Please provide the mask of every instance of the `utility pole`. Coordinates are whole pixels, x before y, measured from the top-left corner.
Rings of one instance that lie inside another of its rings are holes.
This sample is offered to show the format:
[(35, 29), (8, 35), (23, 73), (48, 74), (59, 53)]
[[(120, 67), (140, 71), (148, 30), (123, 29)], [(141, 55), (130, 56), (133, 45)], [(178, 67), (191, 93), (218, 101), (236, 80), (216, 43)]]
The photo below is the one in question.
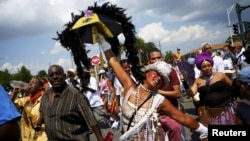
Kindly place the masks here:
[(231, 12), (235, 5), (234, 3), (230, 8), (227, 9), (228, 23), (230, 33), (231, 41), (232, 46), (234, 46), (234, 44), (232, 36), (232, 31), (231, 27), (230, 16), (229, 16)]
[(237, 3), (236, 6), (236, 11), (238, 19), (240, 30), (241, 37), (242, 41), (242, 45), (245, 46), (245, 38), (243, 32), (243, 28), (242, 21), (241, 12), (245, 9), (250, 7), (250, 5), (244, 6), (239, 6), (241, 5)]
[(71, 57), (71, 62), (72, 68), (74, 68), (74, 64), (73, 61), (74, 63), (73, 57), (72, 53), (71, 55), (70, 53)]
[(161, 45), (159, 41), (159, 47), (161, 53)]

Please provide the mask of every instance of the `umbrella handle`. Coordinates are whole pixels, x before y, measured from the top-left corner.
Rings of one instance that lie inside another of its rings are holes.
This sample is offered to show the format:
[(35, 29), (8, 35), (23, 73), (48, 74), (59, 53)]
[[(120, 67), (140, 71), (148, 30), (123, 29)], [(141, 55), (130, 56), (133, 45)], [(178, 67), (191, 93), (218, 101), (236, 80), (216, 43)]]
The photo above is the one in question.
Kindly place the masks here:
[(100, 45), (104, 52), (105, 51), (112, 48), (111, 47), (111, 46), (109, 42), (107, 42), (103, 35), (99, 33), (98, 32), (95, 26), (93, 29), (93, 34), (96, 35), (96, 40)]
[(94, 25), (92, 29), (93, 29), (93, 34), (98, 34), (98, 33), (97, 29)]
[[(95, 26), (93, 26), (92, 31), (93, 33), (96, 37), (96, 42), (97, 40), (99, 44), (100, 43), (99, 40), (102, 41), (100, 42), (105, 42), (106, 41), (102, 30), (101, 32), (100, 29), (99, 29)], [(102, 38), (103, 36), (103, 40)], [(101, 39), (99, 39), (99, 38), (100, 38)]]
[(105, 42), (106, 42), (106, 41), (103, 35), (99, 33), (97, 31), (95, 32), (96, 36), (96, 39), (99, 44), (101, 44)]

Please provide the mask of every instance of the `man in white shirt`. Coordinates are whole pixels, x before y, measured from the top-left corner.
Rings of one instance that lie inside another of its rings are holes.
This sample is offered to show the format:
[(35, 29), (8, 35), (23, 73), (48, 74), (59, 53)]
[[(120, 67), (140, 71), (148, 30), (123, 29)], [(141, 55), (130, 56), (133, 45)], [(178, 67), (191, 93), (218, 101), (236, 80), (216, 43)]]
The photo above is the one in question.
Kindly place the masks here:
[[(214, 56), (213, 57), (214, 64), (213, 67), (213, 71), (219, 72), (223, 72), (223, 74), (225, 70), (224, 65), (224, 63), (222, 58), (216, 55)], [(211, 44), (207, 42), (206, 42), (201, 45), (202, 49), (202, 52), (206, 52), (212, 56), (212, 44)]]
[(237, 46), (235, 47), (236, 55), (235, 53), (237, 60), (237, 65), (239, 68), (238, 67), (239, 71), (241, 69), (240, 66), (243, 60), (245, 60), (246, 57), (243, 55), (243, 53), (245, 50), (245, 48), (241, 46)]
[(67, 84), (71, 85), (77, 89), (80, 90), (80, 87), (79, 83), (80, 85), (80, 80), (77, 75), (74, 69), (70, 68), (69, 70), (68, 68), (67, 75), (67, 79), (65, 80), (67, 83)]
[(223, 60), (224, 62), (224, 66), (225, 70), (234, 70), (234, 62), (236, 61), (236, 57), (234, 53), (231, 52), (230, 48), (233, 48), (229, 45), (225, 45), (223, 48), (224, 54)]
[(96, 78), (90, 75), (90, 72), (84, 69), (83, 78), (87, 77), (91, 78), (89, 80), (88, 89), (85, 94), (85, 95), (89, 102), (90, 106), (92, 109), (95, 117), (98, 122), (99, 126), (108, 126), (107, 122), (106, 124), (105, 116), (104, 118), (105, 113), (103, 105), (104, 105), (103, 100), (102, 100), (100, 92), (98, 91), (97, 82)]

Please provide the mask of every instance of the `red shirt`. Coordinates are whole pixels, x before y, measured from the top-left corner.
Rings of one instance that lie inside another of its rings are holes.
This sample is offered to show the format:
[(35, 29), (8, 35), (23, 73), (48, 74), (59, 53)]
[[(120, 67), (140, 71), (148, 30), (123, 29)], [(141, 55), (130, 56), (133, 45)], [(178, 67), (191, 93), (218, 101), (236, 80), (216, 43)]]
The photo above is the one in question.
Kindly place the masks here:
[[(173, 86), (176, 85), (180, 85), (180, 83), (177, 72), (176, 71), (173, 67), (172, 70), (169, 76), (170, 81), (169, 85), (163, 90), (170, 91), (174, 90), (173, 89)], [(173, 98), (168, 98), (169, 100), (173, 105), (178, 107), (178, 103), (177, 99)]]

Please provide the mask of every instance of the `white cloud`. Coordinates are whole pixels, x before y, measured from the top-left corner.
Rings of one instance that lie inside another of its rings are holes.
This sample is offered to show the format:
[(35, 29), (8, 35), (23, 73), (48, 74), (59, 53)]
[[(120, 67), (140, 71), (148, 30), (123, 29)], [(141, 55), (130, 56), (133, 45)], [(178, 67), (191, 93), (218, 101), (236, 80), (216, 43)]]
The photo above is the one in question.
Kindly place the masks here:
[(23, 63), (19, 63), (19, 64), (15, 66), (8, 62), (6, 63), (4, 63), (1, 68), (2, 72), (3, 71), (7, 69), (9, 72), (9, 73), (13, 74), (11, 73), (18, 73), (16, 72), (20, 71), (21, 67), (24, 66), (27, 68), (27, 66)]
[[(19, 70), (20, 72), (21, 67), (24, 66), (26, 67), (26, 69), (30, 70), (32, 75), (37, 75), (38, 72), (42, 70), (45, 70), (47, 72), (48, 69), (51, 64), (47, 63), (49, 64), (28, 64), (20, 63), (16, 65), (14, 65), (8, 62), (9, 63), (5, 63), (1, 66), (0, 70), (3, 71), (7, 70), (6, 69), (10, 72), (9, 73), (13, 74), (18, 72)], [(59, 58), (55, 64), (61, 65), (65, 70), (69, 69), (70, 68), (75, 68), (74, 63), (73, 65), (71, 59), (67, 58)]]
[(65, 71), (69, 69), (70, 68), (76, 69), (75, 68), (75, 66), (71, 60), (72, 59), (64, 58), (59, 58), (56, 64), (57, 64), (63, 67)]
[(143, 38), (146, 42), (158, 42), (160, 41), (166, 44), (179, 43), (193, 40), (203, 38), (208, 34), (204, 27), (201, 26), (197, 24), (198, 25), (190, 26), (182, 26), (178, 29), (175, 30), (165, 29), (162, 23), (160, 22), (156, 23), (153, 23), (149, 24), (144, 27), (140, 29), (139, 30), (139, 34), (138, 32), (139, 37)]
[(64, 52), (65, 50), (61, 45), (59, 42), (56, 42), (53, 48), (50, 52), (50, 54), (58, 54), (60, 52)]
[[(159, 43), (161, 44), (163, 48), (163, 52), (171, 50), (171, 51), (175, 51), (176, 47), (180, 48), (183, 53), (186, 53), (191, 50), (198, 47), (202, 42), (207, 41), (215, 43), (220, 43), (225, 41), (227, 35), (222, 33), (226, 33), (223, 29), (212, 32), (207, 29), (205, 27), (198, 24), (194, 25), (186, 26), (182, 26), (176, 29), (171, 29), (165, 28), (163, 24), (160, 22), (156, 23), (152, 23), (145, 26), (139, 29), (138, 36), (142, 38), (146, 42), (154, 42), (157, 47)], [(192, 46), (190, 46), (190, 43), (192, 43)]]
[(17, 71), (15, 67), (14, 67), (9, 63), (4, 63), (1, 68), (2, 71), (3, 69), (3, 71), (7, 69), (10, 73), (15, 72)]

